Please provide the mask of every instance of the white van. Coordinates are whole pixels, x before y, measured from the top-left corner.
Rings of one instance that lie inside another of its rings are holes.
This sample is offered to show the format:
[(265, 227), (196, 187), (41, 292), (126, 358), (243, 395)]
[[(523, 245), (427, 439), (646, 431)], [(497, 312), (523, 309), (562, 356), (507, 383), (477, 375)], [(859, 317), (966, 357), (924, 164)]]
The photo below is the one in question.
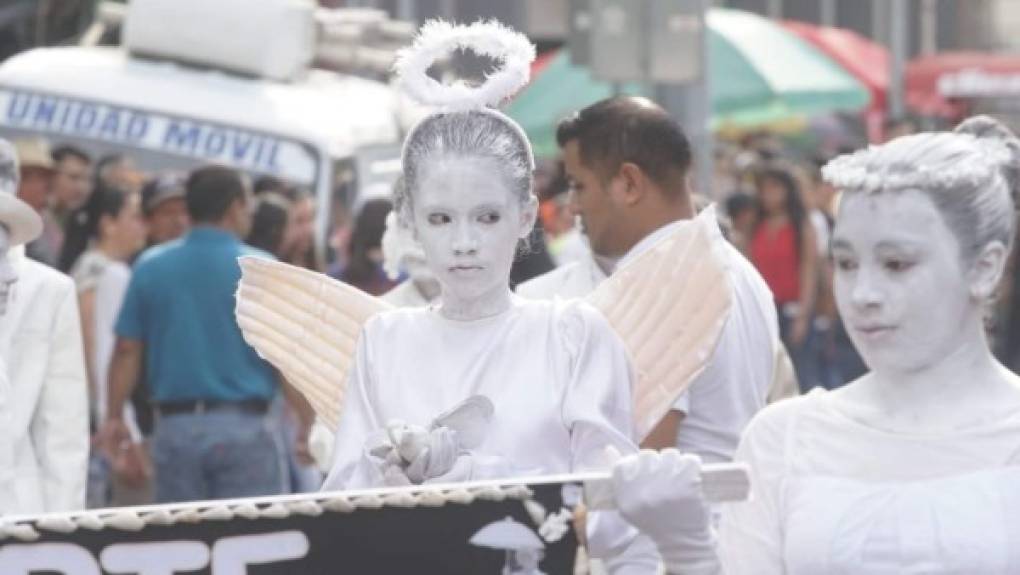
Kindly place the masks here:
[[(353, 203), (360, 190), (391, 182), (400, 170), (398, 103), (392, 87), (380, 82), (306, 67), (283, 74), (294, 78), (270, 78), (258, 74), (258, 59), (248, 73), (224, 70), (222, 66), (194, 64), (194, 53), (214, 55), (217, 44), (230, 41), (209, 36), (204, 47), (192, 41), (184, 58), (138, 57), (138, 46), (146, 43), (135, 38), (133, 51), (123, 47), (66, 47), (34, 49), (14, 56), (0, 64), (0, 137), (12, 138), (41, 134), (55, 145), (70, 143), (84, 148), (96, 158), (109, 153), (128, 153), (143, 170), (186, 169), (211, 162), (228, 165), (255, 176), (271, 175), (313, 191), (318, 199), (317, 239), (322, 250), (330, 226), (331, 208), (336, 202)], [(137, 0), (131, 4), (143, 7), (166, 4), (166, 0)], [(202, 1), (169, 0), (177, 9), (187, 4), (201, 6)], [(152, 19), (159, 16), (150, 11), (127, 16)], [(166, 56), (167, 42), (155, 49), (144, 50)], [(174, 22), (158, 21), (163, 30), (174, 27)], [(207, 18), (207, 30), (215, 30), (214, 18)], [(196, 25), (190, 24), (189, 33), (194, 36)]]

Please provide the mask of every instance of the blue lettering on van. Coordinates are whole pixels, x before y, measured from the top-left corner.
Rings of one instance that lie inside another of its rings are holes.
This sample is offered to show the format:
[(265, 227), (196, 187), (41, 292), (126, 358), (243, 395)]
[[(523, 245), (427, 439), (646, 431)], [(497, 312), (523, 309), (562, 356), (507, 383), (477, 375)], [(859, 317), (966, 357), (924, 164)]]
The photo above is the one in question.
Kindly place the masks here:
[(149, 125), (149, 118), (144, 115), (132, 112), (129, 116), (125, 132), (125, 139), (132, 142), (137, 142), (142, 140), (148, 131)]
[(95, 105), (89, 104), (82, 104), (78, 110), (74, 124), (74, 130), (80, 134), (87, 135), (92, 131), (98, 117), (98, 113)]
[(231, 147), (231, 156), (234, 162), (240, 163), (247, 157), (248, 153), (257, 137), (252, 134), (240, 132), (236, 132)]
[(58, 102), (48, 98), (39, 98), (36, 104), (33, 122), (37, 125), (50, 125), (57, 110)]
[(171, 149), (184, 150), (190, 153), (194, 153), (197, 146), (200, 134), (200, 127), (196, 125), (182, 126), (182, 123), (176, 120), (172, 120), (169, 124), (163, 140), (163, 147)]
[(98, 134), (102, 139), (115, 140), (119, 138), (120, 134), (120, 114), (116, 109), (112, 109), (107, 112), (99, 127)]
[(204, 146), (204, 155), (209, 158), (214, 158), (220, 156), (223, 152), (226, 146), (227, 141), (227, 137), (223, 130), (212, 128), (207, 131)]
[(21, 128), (61, 134), (72, 134), (106, 141), (131, 143), (175, 153), (211, 160), (222, 160), (238, 166), (270, 173), (283, 173), (279, 156), (283, 142), (274, 138), (256, 133), (188, 120), (149, 114), (135, 110), (73, 99), (10, 90), (6, 110), (0, 112), (5, 115), (4, 123)]
[(270, 147), (268, 157), (264, 165), (271, 171), (278, 174), (280, 172), (280, 168), (277, 162), (278, 158), (277, 159), (279, 148), (279, 142), (275, 141), (272, 141)]
[(18, 92), (13, 92), (7, 111), (7, 119), (12, 123), (18, 124), (27, 117), (30, 109), (31, 99), (28, 95)]

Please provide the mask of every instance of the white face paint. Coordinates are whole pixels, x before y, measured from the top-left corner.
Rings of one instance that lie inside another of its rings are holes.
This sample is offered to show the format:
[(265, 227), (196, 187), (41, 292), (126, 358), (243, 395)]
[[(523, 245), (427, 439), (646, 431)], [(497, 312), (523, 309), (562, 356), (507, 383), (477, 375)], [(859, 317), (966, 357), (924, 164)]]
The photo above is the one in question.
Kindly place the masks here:
[(509, 305), (508, 279), (518, 240), (526, 235), (533, 220), (534, 207), (530, 205), (525, 211), (494, 160), (480, 158), (443, 158), (426, 167), (413, 197), (413, 220), (415, 236), (423, 250), (429, 267), (441, 286), (441, 308), (445, 315), (459, 319), (476, 319), (498, 313)]
[(834, 285), (837, 306), (853, 342), (872, 371), (906, 374), (934, 366), (975, 337), (974, 326), (980, 331), (982, 305), (971, 296), (968, 274), (959, 256), (959, 243), (930, 199), (919, 191), (909, 190), (900, 193), (858, 194), (844, 196), (833, 235)]
[(0, 316), (6, 313), (8, 302), (13, 285), (17, 282), (18, 278), (17, 272), (10, 258), (10, 251), (9, 232), (5, 226), (0, 225)]

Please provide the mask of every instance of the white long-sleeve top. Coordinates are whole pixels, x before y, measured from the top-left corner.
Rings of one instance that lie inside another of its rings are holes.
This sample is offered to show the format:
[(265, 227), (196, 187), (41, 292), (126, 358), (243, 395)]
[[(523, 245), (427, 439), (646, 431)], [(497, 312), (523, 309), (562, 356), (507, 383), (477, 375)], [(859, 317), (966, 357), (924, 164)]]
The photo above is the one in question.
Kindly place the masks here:
[(622, 342), (597, 310), (581, 302), (534, 302), (514, 297), (512, 306), (500, 315), (475, 321), (451, 321), (432, 308), (400, 309), (380, 314), (367, 322), (359, 340), (336, 435), (332, 468), (323, 489), (340, 489), (383, 485), (377, 468), (363, 455), (366, 438), (394, 418), (427, 427), (434, 418), (472, 395), (485, 395), (496, 409), (486, 437), (472, 453), (503, 458), (518, 476), (553, 474), (606, 466), (605, 447), (610, 445), (625, 453), (636, 450), (632, 436), (631, 407), (632, 372)]
[(874, 428), (854, 419), (837, 394), (817, 389), (804, 397), (783, 401), (766, 408), (749, 425), (735, 458), (751, 465), (753, 500), (724, 507), (718, 550), (727, 575), (892, 574), (961, 575), (965, 574), (1000, 575), (1020, 573), (1020, 412), (973, 427), (940, 434), (905, 434)]

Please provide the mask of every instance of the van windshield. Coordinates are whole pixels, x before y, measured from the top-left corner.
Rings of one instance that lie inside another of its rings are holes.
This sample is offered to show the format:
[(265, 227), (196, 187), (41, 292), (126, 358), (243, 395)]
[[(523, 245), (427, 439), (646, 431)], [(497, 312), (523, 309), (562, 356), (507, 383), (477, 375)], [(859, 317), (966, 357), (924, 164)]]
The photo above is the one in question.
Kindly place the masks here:
[(137, 108), (38, 92), (0, 87), (0, 136), (10, 139), (29, 136), (44, 136), (54, 145), (73, 144), (89, 152), (95, 158), (114, 153), (129, 155), (142, 170), (149, 172), (165, 170), (185, 171), (202, 164), (215, 163), (229, 166), (256, 176), (271, 175), (291, 183), (314, 189), (320, 165), (314, 146), (287, 137), (195, 118), (188, 118)]

